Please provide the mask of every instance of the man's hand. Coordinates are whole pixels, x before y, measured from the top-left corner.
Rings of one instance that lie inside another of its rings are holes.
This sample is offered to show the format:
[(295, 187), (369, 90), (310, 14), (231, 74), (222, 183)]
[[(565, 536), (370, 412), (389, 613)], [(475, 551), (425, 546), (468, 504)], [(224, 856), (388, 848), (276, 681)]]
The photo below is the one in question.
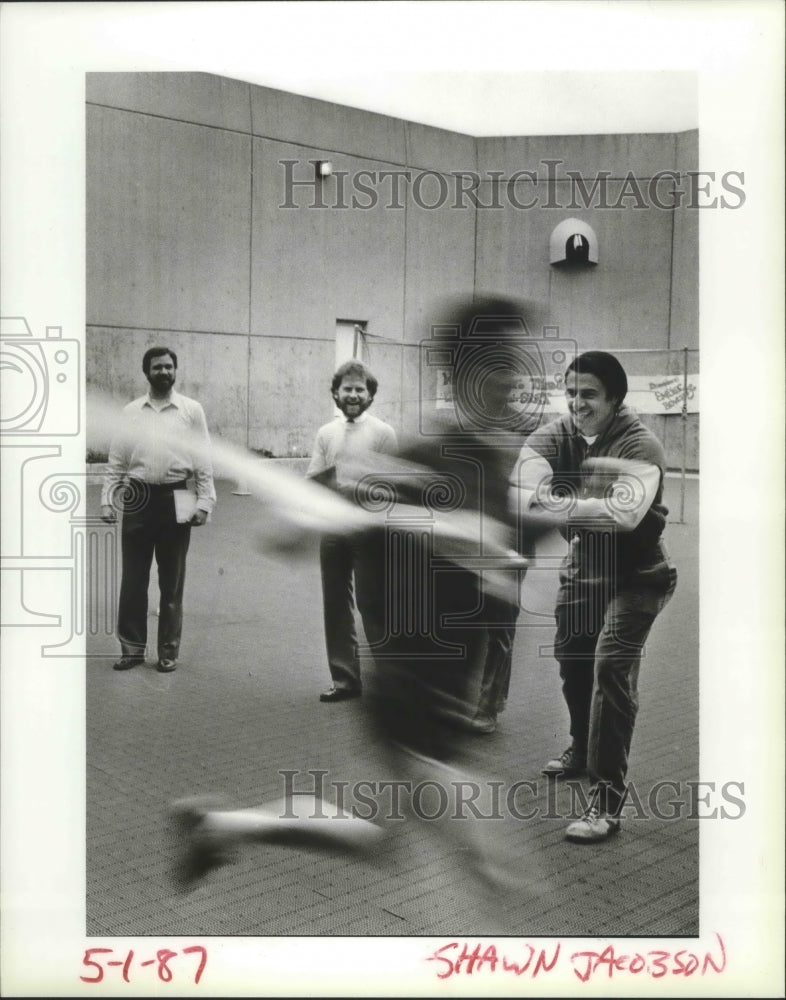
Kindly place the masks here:
[(192, 526), (201, 526), (205, 524), (207, 520), (208, 514), (205, 510), (197, 509), (191, 518), (189, 522)]
[(117, 513), (115, 509), (112, 505), (101, 505), (101, 519), (106, 523), (115, 523), (117, 520)]

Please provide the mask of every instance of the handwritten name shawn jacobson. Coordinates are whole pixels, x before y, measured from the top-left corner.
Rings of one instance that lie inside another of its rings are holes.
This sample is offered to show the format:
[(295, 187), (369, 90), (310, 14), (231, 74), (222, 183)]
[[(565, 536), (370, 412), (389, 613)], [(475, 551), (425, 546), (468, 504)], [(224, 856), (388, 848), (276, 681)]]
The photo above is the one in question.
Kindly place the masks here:
[(537, 948), (525, 942), (518, 948), (511, 941), (511, 953), (504, 953), (493, 944), (476, 943), (474, 947), (454, 941), (443, 945), (427, 957), (427, 961), (440, 963), (437, 975), (441, 980), (460, 973), (498, 972), (511, 973), (517, 976), (526, 974), (535, 979), (540, 973), (547, 974), (556, 968), (561, 956), (570, 962), (570, 966), (579, 980), (585, 982), (600, 974), (610, 978), (616, 973), (643, 974), (655, 979), (670, 976), (688, 977), (695, 974), (703, 976), (709, 972), (722, 973), (726, 967), (726, 950), (721, 936), (716, 933), (716, 947), (699, 953), (684, 949), (657, 949), (621, 951), (611, 944), (596, 951), (585, 950), (568, 953), (559, 941), (550, 948)]

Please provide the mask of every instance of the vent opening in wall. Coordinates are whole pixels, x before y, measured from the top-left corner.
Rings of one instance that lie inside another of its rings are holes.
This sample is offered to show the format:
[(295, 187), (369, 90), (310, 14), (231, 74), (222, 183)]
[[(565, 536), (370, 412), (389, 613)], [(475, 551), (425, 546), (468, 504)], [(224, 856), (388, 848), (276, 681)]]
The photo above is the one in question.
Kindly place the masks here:
[(591, 226), (581, 220), (571, 218), (563, 221), (556, 226), (551, 235), (550, 242), (550, 262), (552, 266), (567, 268), (579, 268), (598, 265), (598, 239)]

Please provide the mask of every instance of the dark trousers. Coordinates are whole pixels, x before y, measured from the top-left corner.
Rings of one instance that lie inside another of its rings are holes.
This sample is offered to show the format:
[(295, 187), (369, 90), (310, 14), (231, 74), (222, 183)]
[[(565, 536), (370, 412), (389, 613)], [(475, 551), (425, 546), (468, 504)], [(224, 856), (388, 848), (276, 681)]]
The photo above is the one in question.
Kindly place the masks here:
[(190, 539), (191, 525), (176, 523), (172, 488), (145, 486), (141, 499), (126, 507), (123, 515), (121, 540), (122, 552), (122, 573), (118, 617), (118, 635), (123, 655), (144, 656), (147, 644), (148, 589), (153, 556), (157, 563), (160, 595), (157, 652), (158, 659), (177, 659), (181, 641), (186, 560)]
[(569, 711), (571, 737), (579, 754), (586, 753), (588, 774), (600, 808), (613, 813), (623, 802), (630, 749), (638, 705), (638, 678), (644, 645), (655, 619), (670, 598), (676, 586), (676, 570), (665, 561), (631, 574), (616, 586), (605, 583), (583, 584), (563, 574), (556, 610), (557, 632), (555, 642), (555, 656), (559, 663), (563, 694)]
[(320, 564), (322, 584), (324, 631), (328, 664), (333, 684), (337, 689), (361, 690), (362, 686), (354, 612), (355, 606), (355, 572), (359, 556), (360, 541), (357, 537), (339, 536), (324, 536), (320, 544)]

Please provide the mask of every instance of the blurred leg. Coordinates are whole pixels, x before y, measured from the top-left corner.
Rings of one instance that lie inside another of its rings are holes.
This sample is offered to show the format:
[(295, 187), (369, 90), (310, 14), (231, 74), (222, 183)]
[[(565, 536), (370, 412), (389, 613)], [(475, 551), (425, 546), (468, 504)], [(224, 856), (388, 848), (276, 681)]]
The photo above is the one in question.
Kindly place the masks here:
[(200, 879), (216, 868), (234, 861), (242, 844), (261, 843), (283, 843), (293, 846), (326, 847), (349, 851), (364, 851), (373, 847), (384, 837), (384, 830), (368, 821), (338, 810), (313, 797), (294, 796), (285, 802), (242, 809), (232, 809), (219, 799), (201, 797), (181, 800), (172, 805), (170, 810), (178, 852), (173, 873), (174, 886), (181, 891), (189, 890)]
[(480, 685), (477, 714), (492, 719), (505, 708), (510, 686), (513, 647), (516, 634), (516, 624), (520, 611), (519, 605), (487, 597), (483, 612), (487, 627), (487, 645)]
[(358, 593), (364, 620), (375, 661), (375, 690), (371, 710), (382, 737), (390, 746), (399, 746), (442, 760), (454, 756), (458, 735), (455, 724), (473, 713), (469, 703), (472, 682), (479, 670), (484, 643), (483, 630), (470, 627), (481, 603), (476, 574), (455, 568), (434, 568), (431, 557), (431, 540), (427, 531), (399, 527), (371, 536), (358, 578)]

